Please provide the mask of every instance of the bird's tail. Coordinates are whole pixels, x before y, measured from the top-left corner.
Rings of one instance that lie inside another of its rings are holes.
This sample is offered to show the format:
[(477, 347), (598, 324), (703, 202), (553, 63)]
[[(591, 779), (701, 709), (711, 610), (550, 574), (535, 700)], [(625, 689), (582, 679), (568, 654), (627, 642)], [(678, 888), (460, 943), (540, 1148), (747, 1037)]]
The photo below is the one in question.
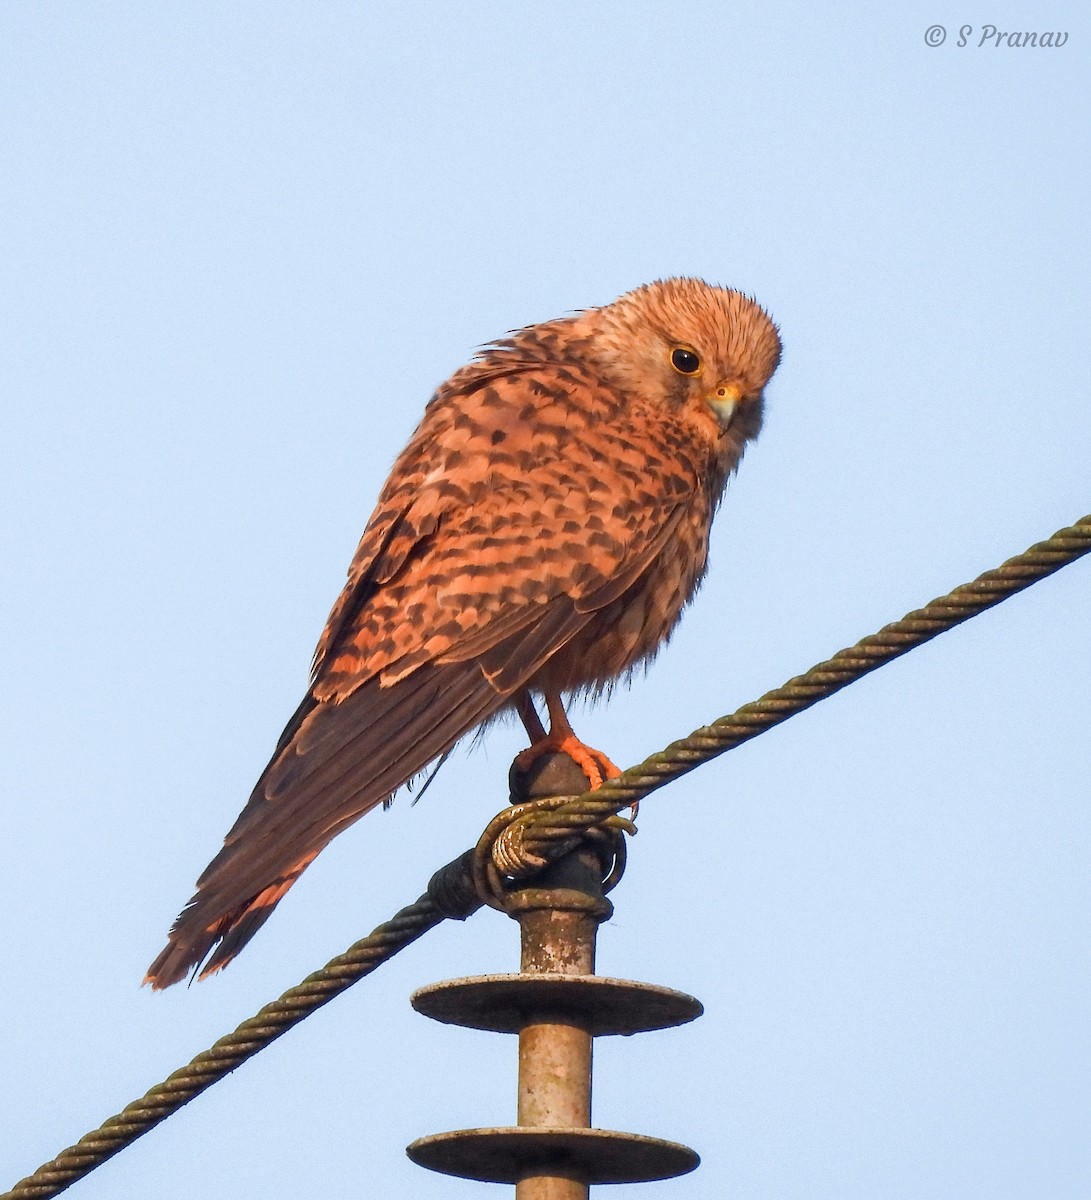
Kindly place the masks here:
[(160, 990), (180, 981), (192, 970), (198, 979), (203, 979), (225, 967), (256, 933), (268, 918), (277, 904), (317, 855), (316, 849), (271, 883), (231, 912), (204, 927), (195, 919), (197, 905), (193, 902), (179, 915), (170, 932), (167, 945), (151, 965), (143, 981), (155, 990)]

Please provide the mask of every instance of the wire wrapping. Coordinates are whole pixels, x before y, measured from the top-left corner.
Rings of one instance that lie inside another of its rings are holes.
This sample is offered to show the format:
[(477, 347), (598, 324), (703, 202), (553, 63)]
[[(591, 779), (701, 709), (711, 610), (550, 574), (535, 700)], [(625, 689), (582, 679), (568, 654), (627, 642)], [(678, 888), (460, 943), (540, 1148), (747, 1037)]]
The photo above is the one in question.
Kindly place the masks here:
[[(572, 797), (558, 807), (547, 805), (526, 817), (519, 841), (528, 856), (551, 860), (568, 851), (582, 832), (689, 771), (768, 730), (897, 657), (1026, 588), (1091, 551), (1090, 514), (991, 571), (881, 629), (736, 711), (674, 742), (595, 791)], [(424, 895), (270, 1004), (79, 1141), (0, 1196), (0, 1200), (40, 1200), (57, 1195), (131, 1143), (406, 946), (446, 919), (464, 919), (482, 905), (474, 892), (471, 849), (437, 872)]]

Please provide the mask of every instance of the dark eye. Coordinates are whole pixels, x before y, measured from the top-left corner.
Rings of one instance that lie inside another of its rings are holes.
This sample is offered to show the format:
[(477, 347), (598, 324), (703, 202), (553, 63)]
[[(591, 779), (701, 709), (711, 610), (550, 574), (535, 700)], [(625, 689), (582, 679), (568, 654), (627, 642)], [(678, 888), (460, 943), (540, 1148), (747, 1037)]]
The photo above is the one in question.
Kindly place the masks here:
[(684, 375), (694, 375), (700, 370), (701, 360), (697, 353), (687, 348), (679, 347), (673, 350), (670, 357), (671, 364), (675, 370)]

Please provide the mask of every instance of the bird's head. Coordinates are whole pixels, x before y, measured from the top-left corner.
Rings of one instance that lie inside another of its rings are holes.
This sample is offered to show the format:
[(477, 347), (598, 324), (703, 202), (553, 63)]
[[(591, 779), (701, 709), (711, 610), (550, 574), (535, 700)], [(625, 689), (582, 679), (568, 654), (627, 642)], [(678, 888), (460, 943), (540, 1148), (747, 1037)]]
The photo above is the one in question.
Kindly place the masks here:
[(710, 285), (694, 278), (676, 278), (645, 285), (598, 309), (586, 310), (575, 321), (581, 335), (587, 334), (586, 352), (606, 378), (625, 394), (666, 408), (711, 444), (717, 458), (735, 463), (747, 442), (761, 429), (763, 391), (780, 360), (781, 344), (775, 324), (756, 302), (740, 292)]

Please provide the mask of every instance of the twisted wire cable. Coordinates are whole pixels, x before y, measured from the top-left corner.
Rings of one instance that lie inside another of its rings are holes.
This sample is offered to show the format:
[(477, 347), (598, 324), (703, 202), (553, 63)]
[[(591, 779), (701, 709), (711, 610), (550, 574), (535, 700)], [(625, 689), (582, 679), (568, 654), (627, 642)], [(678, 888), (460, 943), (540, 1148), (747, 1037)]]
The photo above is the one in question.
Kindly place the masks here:
[(592, 826), (710, 760), (754, 738), (900, 656), (1047, 577), (1091, 551), (1091, 513), (981, 576), (895, 621), (752, 702), (674, 742), (595, 790), (526, 818), (519, 831), (519, 848), (529, 861), (566, 852), (583, 829)]
[[(673, 743), (599, 788), (555, 806), (555, 800), (521, 814), (514, 839), (507, 838), (507, 871), (520, 874), (519, 858), (551, 860), (566, 852), (581, 833), (696, 767), (761, 734), (913, 648), (993, 606), (1091, 551), (1091, 514), (981, 576), (883, 628), (754, 701)], [(56, 1195), (106, 1161), (312, 1013), (445, 919), (465, 919), (482, 905), (474, 885), (475, 850), (470, 849), (436, 873), (424, 895), (246, 1021), (96, 1129), (0, 1196), (0, 1200), (42, 1200)]]
[(440, 910), (427, 893), (294, 987), (255, 1014), (133, 1102), (5, 1193), (2, 1199), (53, 1197), (115, 1155), (277, 1038), (450, 915)]

